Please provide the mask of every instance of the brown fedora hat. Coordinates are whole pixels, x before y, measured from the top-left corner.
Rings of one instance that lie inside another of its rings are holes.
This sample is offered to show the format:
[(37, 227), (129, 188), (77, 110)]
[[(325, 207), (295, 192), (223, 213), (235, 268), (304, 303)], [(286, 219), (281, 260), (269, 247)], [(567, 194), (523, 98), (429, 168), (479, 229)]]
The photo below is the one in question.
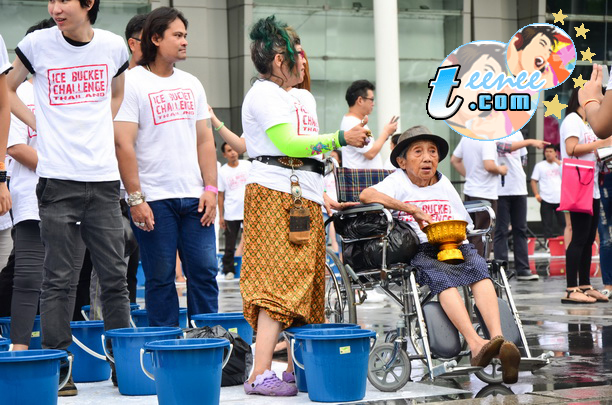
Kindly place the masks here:
[(395, 147), (392, 151), (390, 159), (392, 164), (399, 169), (399, 164), (397, 163), (397, 159), (411, 143), (421, 140), (428, 140), (433, 142), (437, 145), (439, 158), (440, 163), (447, 155), (449, 150), (449, 146), (446, 140), (439, 136), (431, 133), (431, 132), (426, 126), (418, 125), (410, 128), (401, 134)]

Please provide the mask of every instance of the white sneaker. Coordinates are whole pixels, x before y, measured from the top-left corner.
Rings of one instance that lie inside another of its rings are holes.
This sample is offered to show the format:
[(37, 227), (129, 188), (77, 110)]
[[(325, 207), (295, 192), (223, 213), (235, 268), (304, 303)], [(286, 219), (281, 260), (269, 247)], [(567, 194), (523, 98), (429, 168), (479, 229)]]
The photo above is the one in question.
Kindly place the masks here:
[(235, 274), (233, 272), (229, 272), (225, 274), (225, 279), (228, 280), (233, 280), (235, 278)]

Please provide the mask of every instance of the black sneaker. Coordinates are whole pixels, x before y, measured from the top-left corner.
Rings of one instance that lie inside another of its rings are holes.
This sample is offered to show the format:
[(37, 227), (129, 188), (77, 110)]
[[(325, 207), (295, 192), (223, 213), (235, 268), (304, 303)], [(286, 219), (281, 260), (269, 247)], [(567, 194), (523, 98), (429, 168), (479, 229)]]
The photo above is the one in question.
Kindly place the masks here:
[[(79, 393), (73, 379), (71, 374), (68, 381), (58, 392), (58, 396), (62, 397), (69, 396), (75, 396)], [(60, 363), (60, 372), (59, 381), (60, 385), (65, 379), (69, 371), (69, 364), (67, 360)], [(68, 356), (73, 357), (72, 353), (68, 353)]]
[(522, 270), (517, 270), (516, 275), (517, 280), (522, 281), (534, 281), (539, 280), (539, 276), (536, 274), (532, 274), (530, 270), (526, 269)]

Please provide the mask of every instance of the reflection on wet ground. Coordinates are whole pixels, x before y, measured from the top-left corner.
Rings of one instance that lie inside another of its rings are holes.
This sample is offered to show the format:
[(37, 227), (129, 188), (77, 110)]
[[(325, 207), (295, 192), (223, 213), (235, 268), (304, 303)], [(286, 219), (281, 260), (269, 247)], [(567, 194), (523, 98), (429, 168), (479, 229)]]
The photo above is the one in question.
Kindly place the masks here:
[[(521, 372), (518, 383), (511, 386), (497, 385), (488, 385), (473, 375), (457, 377), (452, 379), (438, 379), (432, 384), (423, 376), (425, 370), (418, 361), (412, 361), (412, 381), (423, 382), (437, 386), (466, 390), (470, 393), (430, 397), (413, 400), (404, 399), (373, 401), (367, 404), (403, 404), (468, 399), (505, 395), (534, 393), (521, 400), (522, 396), (517, 396), (517, 402), (509, 399), (502, 403), (565, 403), (565, 399), (550, 395), (551, 391), (564, 393), (563, 398), (571, 398), (572, 393), (582, 393), (580, 398), (595, 398), (576, 388), (611, 385), (612, 373), (612, 303), (599, 303), (588, 305), (563, 305), (560, 300), (565, 289), (565, 258), (537, 257), (531, 260), (532, 270), (540, 275), (539, 281), (521, 281), (511, 280), (515, 301), (521, 315), (524, 329), (533, 357), (552, 350), (554, 354), (550, 365), (534, 372)], [(375, 330), (382, 336), (394, 328), (400, 313), (399, 307), (383, 296), (376, 295), (358, 308), (358, 322), (362, 327)], [(220, 283), (220, 312), (242, 311), (238, 281), (224, 282)], [(602, 288), (598, 259), (593, 262), (592, 270), (594, 287)], [(612, 390), (606, 394), (588, 403), (607, 403), (612, 394)]]

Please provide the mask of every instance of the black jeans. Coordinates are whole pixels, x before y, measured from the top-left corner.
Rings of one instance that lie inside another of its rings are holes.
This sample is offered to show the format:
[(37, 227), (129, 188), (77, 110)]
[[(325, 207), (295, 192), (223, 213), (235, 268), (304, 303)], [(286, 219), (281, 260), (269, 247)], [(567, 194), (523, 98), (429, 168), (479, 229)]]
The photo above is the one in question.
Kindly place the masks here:
[(234, 257), (236, 246), (236, 242), (240, 232), (240, 227), (243, 221), (241, 220), (237, 220), (235, 221), (225, 221), (226, 227), (224, 232), (225, 236), (225, 242), (224, 255), (222, 259), (223, 267), (223, 273), (226, 274), (230, 272), (235, 273), (234, 262)]
[(496, 227), (494, 237), (494, 256), (496, 260), (508, 261), (508, 246), (509, 226), (512, 225), (512, 233), (514, 245), (514, 265), (516, 271), (529, 270), (527, 240), (527, 195), (519, 196), (499, 196), (497, 210), (497, 216)]
[(81, 238), (90, 252), (93, 265), (97, 269), (101, 284), (104, 322), (106, 330), (129, 327), (130, 312), (126, 278), (126, 263), (123, 259), (124, 245), (122, 218), (119, 202), (119, 181), (99, 182), (85, 182), (40, 178), (36, 189), (39, 205), (39, 212), (41, 220), (41, 238), (45, 247), (44, 271), (40, 305), (43, 348), (66, 350), (72, 341), (71, 336), (70, 319), (74, 309), (69, 300), (69, 293), (78, 283), (79, 271), (74, 269), (74, 251)]
[[(475, 248), (480, 256), (482, 256), (488, 260), (491, 249), (491, 245), (489, 244), (486, 252), (484, 252), (484, 247), (483, 236), (476, 236), (468, 238), (470, 243), (473, 243)], [(490, 219), (488, 214), (485, 212), (480, 212), (470, 215), (474, 223), (474, 229), (484, 229), (488, 227)], [(491, 205), (494, 212), (497, 212), (497, 200), (490, 200), (485, 198), (473, 197), (465, 195), (465, 201), (470, 201), (477, 200), (488, 201)]]
[(552, 238), (563, 234), (565, 226), (565, 216), (563, 211), (556, 211), (560, 204), (552, 204), (542, 200), (540, 210), (543, 228), (543, 232), (546, 239)]
[(593, 199), (593, 215), (582, 213), (570, 212), (572, 228), (572, 239), (566, 251), (566, 258), (567, 274), (566, 272), (567, 287), (570, 288), (578, 286), (590, 285), (590, 270), (592, 258), (592, 246), (595, 239), (599, 219), (600, 199)]

